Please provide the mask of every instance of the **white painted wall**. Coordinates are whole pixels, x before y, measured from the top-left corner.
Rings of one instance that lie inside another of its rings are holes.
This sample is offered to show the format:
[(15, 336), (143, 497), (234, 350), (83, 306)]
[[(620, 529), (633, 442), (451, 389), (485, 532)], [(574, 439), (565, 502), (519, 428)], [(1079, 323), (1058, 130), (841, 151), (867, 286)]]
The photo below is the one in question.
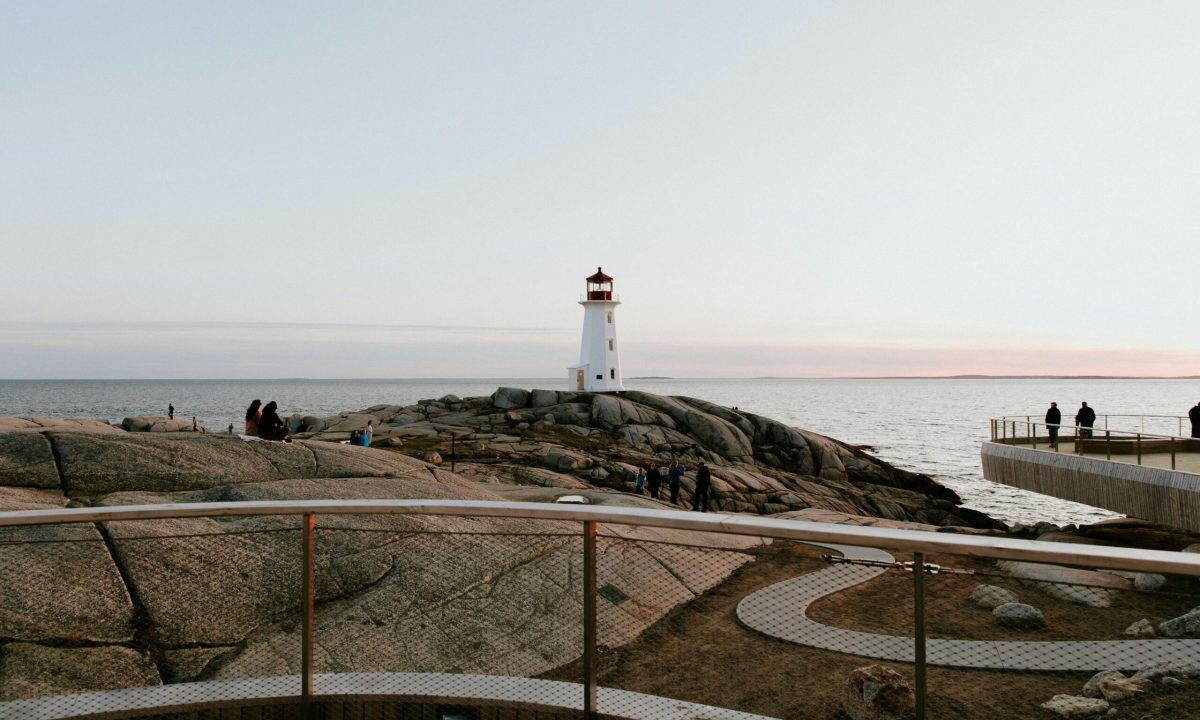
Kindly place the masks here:
[(576, 368), (584, 366), (584, 390), (598, 392), (624, 390), (619, 357), (620, 348), (616, 335), (615, 309), (619, 301), (584, 300), (579, 303), (585, 307), (579, 364), (568, 369), (568, 390), (577, 390), (576, 379)]

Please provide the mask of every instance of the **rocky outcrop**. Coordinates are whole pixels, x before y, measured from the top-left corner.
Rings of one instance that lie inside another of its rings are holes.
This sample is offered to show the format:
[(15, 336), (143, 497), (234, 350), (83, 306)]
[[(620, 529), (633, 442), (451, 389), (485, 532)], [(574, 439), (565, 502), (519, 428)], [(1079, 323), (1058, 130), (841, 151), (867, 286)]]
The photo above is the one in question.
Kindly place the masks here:
[(962, 507), (956, 494), (925, 475), (900, 470), (844, 443), (757, 415), (687, 397), (665, 397), (637, 391), (600, 394), (501, 387), (491, 397), (461, 398), (452, 395), (407, 406), (378, 406), (323, 419), (324, 430), (298, 436), (340, 442), (372, 419), (375, 430), (373, 442), (422, 459), (434, 451), (445, 460), (451, 457), (453, 439), (455, 465), (465, 473), (499, 482), (632, 490), (636, 468), (655, 461), (664, 466), (674, 459), (689, 467), (682, 484), (681, 501), (690, 507), (696, 464), (703, 459), (712, 469), (712, 508), (727, 511), (772, 514), (809, 508), (944, 526), (1003, 527), (986, 516)]
[[(294, 674), (299, 671), (300, 531), (295, 516), (125, 521), (0, 529), (0, 700), (168, 682)], [(578, 525), (509, 519), (374, 515), (318, 518), (316, 567), (318, 671), (457, 671), (533, 675), (573, 661), (581, 648)], [(528, 466), (528, 486), (499, 484), (482, 477), (465, 477), (395, 452), (315, 441), (264, 443), (200, 434), (20, 432), (0, 434), (0, 510), (24, 510), (86, 504), (101, 506), (263, 500), (425, 498), (549, 502), (568, 492), (584, 492), (593, 504), (655, 505), (648, 499), (602, 490), (552, 470)], [(615, 528), (600, 537), (600, 621), (605, 645), (624, 644), (678, 605), (708, 590), (750, 559), (754, 538)], [(35, 481), (50, 488), (5, 485)]]

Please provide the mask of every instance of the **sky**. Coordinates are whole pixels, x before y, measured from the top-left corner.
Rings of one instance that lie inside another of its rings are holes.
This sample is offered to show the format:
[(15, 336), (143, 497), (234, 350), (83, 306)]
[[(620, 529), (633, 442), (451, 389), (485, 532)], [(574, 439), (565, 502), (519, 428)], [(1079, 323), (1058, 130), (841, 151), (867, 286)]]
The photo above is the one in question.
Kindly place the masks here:
[(1192, 2), (503, 2), (48, 2), (0, 4), (0, 378), (557, 377), (578, 359), (584, 279), (602, 265), (623, 301), (616, 318), (624, 374), (693, 377), (954, 375), (961, 374), (1200, 375), (1197, 273), (1200, 269), (1200, 4)]

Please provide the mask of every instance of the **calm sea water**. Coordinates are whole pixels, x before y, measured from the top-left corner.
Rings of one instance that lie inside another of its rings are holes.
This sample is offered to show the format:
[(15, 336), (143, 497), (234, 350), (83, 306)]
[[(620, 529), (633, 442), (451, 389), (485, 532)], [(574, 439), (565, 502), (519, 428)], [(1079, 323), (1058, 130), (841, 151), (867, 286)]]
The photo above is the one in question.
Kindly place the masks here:
[[(627, 388), (668, 395), (686, 395), (756, 413), (848, 442), (873, 446), (876, 456), (907, 469), (929, 474), (957, 491), (969, 506), (1010, 522), (1092, 522), (1112, 515), (1105, 511), (997, 485), (982, 479), (978, 445), (988, 436), (988, 417), (1003, 415), (1042, 417), (1050, 401), (1057, 401), (1067, 421), (1084, 399), (1101, 414), (1184, 416), (1200, 395), (1200, 382), (1192, 380), (922, 379), (845, 379), (675, 380), (627, 380)], [(116, 421), (132, 415), (165, 415), (168, 403), (175, 404), (177, 418), (194, 416), (213, 431), (240, 424), (243, 410), (253, 398), (278, 401), (282, 414), (298, 413), (325, 416), (378, 404), (406, 404), (451, 393), (464, 397), (490, 394), (499, 386), (560, 388), (561, 379), (460, 380), (252, 380), (0, 381), (0, 416), (84, 417)], [(1163, 420), (1112, 419), (1111, 428), (1177, 433), (1176, 422)]]

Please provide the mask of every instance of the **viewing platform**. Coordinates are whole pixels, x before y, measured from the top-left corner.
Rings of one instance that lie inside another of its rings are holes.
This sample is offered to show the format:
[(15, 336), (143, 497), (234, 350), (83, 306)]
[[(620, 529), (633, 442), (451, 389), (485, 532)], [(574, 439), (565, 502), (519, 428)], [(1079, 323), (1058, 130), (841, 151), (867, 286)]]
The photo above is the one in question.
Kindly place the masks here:
[[(1095, 429), (1060, 426), (1056, 445), (1052, 445), (1047, 425), (1027, 417), (1000, 417), (990, 419), (990, 438), (980, 446), (984, 477), (990, 481), (1200, 533), (1200, 440), (1181, 435), (1187, 419), (1171, 416), (1100, 415)], [(1158, 432), (1111, 429), (1119, 423), (1165, 430)]]

